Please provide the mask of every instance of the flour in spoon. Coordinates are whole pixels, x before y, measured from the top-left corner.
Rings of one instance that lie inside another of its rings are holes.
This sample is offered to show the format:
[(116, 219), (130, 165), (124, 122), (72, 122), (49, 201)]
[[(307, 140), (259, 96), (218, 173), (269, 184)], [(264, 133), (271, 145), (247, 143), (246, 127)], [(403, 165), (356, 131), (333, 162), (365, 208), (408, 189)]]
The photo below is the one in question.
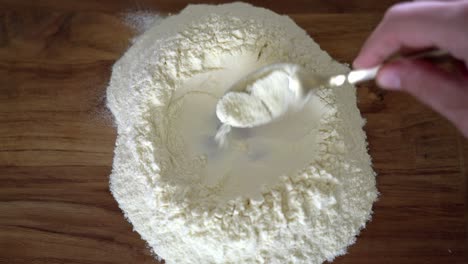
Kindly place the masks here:
[(252, 80), (253, 82), (245, 87), (245, 91), (235, 91), (229, 92), (221, 98), (217, 105), (216, 112), (218, 119), (223, 123), (231, 126), (244, 128), (262, 125), (268, 123), (282, 115), (299, 100), (296, 86), (298, 81), (294, 73), (294, 69), (285, 68), (284, 70), (276, 70), (256, 80)]
[[(276, 122), (253, 128), (232, 129), (229, 134), (229, 145), (225, 148), (218, 148), (213, 138), (220, 124), (216, 114), (217, 102), (234, 83), (249, 73), (267, 65), (280, 62), (292, 62), (309, 71), (329, 75), (346, 72), (348, 67), (333, 60), (300, 28), (288, 17), (246, 4), (235, 3), (217, 6), (190, 5), (178, 15), (170, 16), (146, 31), (114, 66), (107, 94), (108, 105), (115, 117), (118, 134), (110, 183), (110, 189), (127, 219), (155, 253), (167, 263), (320, 263), (333, 260), (336, 256), (344, 254), (371, 216), (372, 205), (377, 196), (375, 177), (367, 150), (366, 138), (362, 128), (364, 122), (356, 106), (355, 88), (348, 85), (340, 89), (322, 89), (299, 111)], [(264, 90), (252, 87), (251, 95), (261, 98), (266, 105), (275, 105), (277, 97), (261, 95)], [(275, 108), (267, 108), (271, 116)]]
[(227, 140), (226, 138), (230, 130), (228, 127), (248, 128), (266, 124), (276, 119), (287, 112), (288, 108), (294, 105), (298, 100), (297, 92), (294, 86), (297, 82), (296, 77), (289, 71), (276, 70), (258, 79), (254, 79), (251, 84), (246, 86), (244, 91), (232, 91), (225, 94), (216, 105), (216, 114), (218, 118), (223, 124), (216, 134), (215, 138), (220, 146), (224, 146)]
[(218, 102), (216, 110), (217, 117), (222, 123), (236, 127), (251, 127), (267, 123), (271, 121), (274, 115), (270, 112), (269, 108), (261, 98), (253, 95), (242, 92), (230, 92), (223, 96), (223, 98)]

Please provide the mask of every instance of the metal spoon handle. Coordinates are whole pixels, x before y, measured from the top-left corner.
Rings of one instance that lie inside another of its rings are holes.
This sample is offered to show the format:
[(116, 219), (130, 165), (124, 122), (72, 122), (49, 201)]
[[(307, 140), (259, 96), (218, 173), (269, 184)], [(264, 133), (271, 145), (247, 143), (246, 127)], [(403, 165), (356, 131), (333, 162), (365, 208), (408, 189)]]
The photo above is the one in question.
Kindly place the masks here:
[(431, 50), (429, 51), (425, 51), (404, 55), (400, 54), (393, 56), (385, 61), (385, 62), (379, 65), (372, 68), (356, 70), (351, 71), (347, 74), (346, 78), (349, 83), (354, 84), (374, 79), (382, 66), (389, 62), (404, 58), (407, 59), (430, 59), (435, 61), (433, 62), (443, 62), (453, 60), (453, 57), (450, 56), (448, 52), (440, 50)]

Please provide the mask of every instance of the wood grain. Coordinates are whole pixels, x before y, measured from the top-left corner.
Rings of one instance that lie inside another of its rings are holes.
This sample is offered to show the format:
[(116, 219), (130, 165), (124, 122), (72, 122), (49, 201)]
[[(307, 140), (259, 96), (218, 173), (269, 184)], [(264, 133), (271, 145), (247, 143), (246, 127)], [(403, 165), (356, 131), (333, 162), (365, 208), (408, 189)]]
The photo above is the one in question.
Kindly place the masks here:
[[(53, 263), (157, 263), (143, 242), (126, 221), (108, 190), (108, 183), (116, 134), (111, 117), (105, 107), (104, 95), (112, 65), (129, 46), (133, 32), (121, 22), (121, 12), (146, 9), (164, 12), (176, 12), (188, 4), (185, 0), (93, 1), (65, 1), (43, 0), (32, 1), (0, 0), (0, 263)], [(372, 86), (362, 86), (358, 92), (360, 109), (368, 121), (366, 127), (370, 150), (378, 176), (378, 186), (381, 196), (374, 208), (374, 217), (345, 256), (340, 257), (333, 263), (467, 263), (468, 202), (466, 193), (467, 187), (468, 142), (445, 120), (407, 95), (382, 91)], [(252, 1), (252, 3), (289, 15), (312, 35), (320, 45), (338, 60), (350, 63), (365, 39), (381, 18), (385, 9), (396, 1), (307, 1)]]
[[(20, 9), (29, 8), (59, 11), (86, 11), (112, 13), (119, 12), (125, 12), (135, 10), (155, 10), (161, 12), (176, 12), (192, 3), (218, 4), (232, 2), (228, 0), (206, 0), (198, 1), (176, 0), (161, 0), (157, 1), (151, 0), (102, 0), (98, 1), (92, 0), (83, 0), (79, 1), (69, 0), (61, 0), (63, 1), (51, 0), (21, 1), (14, 0), (0, 0), (0, 5), (8, 9)], [(369, 0), (351, 1), (331, 0), (327, 1), (321, 0), (266, 1), (261, 0), (252, 0), (243, 2), (249, 2), (257, 6), (268, 8), (280, 13), (286, 13), (290, 14), (295, 13), (348, 13), (377, 12), (382, 13), (388, 6), (399, 1), (395, 0), (383, 0), (377, 1)]]

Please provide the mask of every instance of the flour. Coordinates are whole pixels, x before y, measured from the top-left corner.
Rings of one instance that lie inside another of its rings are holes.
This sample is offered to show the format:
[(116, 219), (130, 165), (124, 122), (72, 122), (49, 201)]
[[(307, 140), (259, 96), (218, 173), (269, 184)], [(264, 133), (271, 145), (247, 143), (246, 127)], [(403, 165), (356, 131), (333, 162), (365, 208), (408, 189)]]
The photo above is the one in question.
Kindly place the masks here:
[(261, 98), (242, 92), (230, 92), (221, 98), (217, 105), (216, 113), (220, 121), (225, 124), (236, 127), (251, 127), (256, 126), (270, 122), (273, 117), (268, 107)]
[(218, 146), (222, 148), (227, 146), (227, 137), (232, 128), (231, 126), (226, 124), (222, 124), (215, 134), (215, 140), (218, 145)]
[(295, 78), (295, 76), (290, 76), (287, 72), (281, 71), (274, 71), (265, 76), (256, 80), (252, 84), (247, 86), (245, 92), (229, 92), (221, 98), (217, 105), (216, 112), (217, 116), (222, 123), (235, 127), (252, 127), (262, 125), (272, 121), (286, 112), (290, 105), (296, 101), (296, 97), (292, 88), (289, 84), (291, 79)]
[(130, 12), (125, 14), (124, 17), (124, 22), (130, 27), (138, 34), (142, 34), (150, 28), (163, 20), (163, 17), (161, 16), (157, 13), (155, 13), (148, 11), (141, 10), (141, 11)]
[(367, 151), (362, 119), (356, 106), (355, 88), (348, 86), (341, 89), (322, 89), (300, 111), (277, 122), (251, 129), (233, 129), (229, 134), (229, 145), (225, 148), (218, 148), (213, 138), (220, 125), (215, 114), (217, 102), (231, 85), (246, 74), (266, 65), (279, 62), (296, 63), (310, 71), (328, 75), (347, 72), (347, 67), (334, 61), (290, 19), (267, 10), (239, 3), (217, 6), (191, 5), (177, 15), (169, 17), (145, 32), (115, 65), (107, 92), (108, 104), (118, 125), (118, 135), (110, 184), (111, 191), (128, 220), (157, 255), (169, 263), (322, 263), (344, 253), (370, 218), (372, 205), (376, 198), (375, 177)]

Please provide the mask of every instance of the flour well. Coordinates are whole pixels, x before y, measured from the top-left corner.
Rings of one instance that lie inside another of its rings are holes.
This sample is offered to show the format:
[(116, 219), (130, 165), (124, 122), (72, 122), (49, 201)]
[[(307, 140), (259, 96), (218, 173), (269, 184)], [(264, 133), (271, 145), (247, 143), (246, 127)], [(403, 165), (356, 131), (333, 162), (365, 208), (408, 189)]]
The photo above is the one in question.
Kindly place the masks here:
[(228, 137), (228, 148), (218, 148), (213, 138), (221, 124), (215, 114), (217, 102), (232, 84), (245, 75), (265, 65), (280, 62), (296, 63), (310, 71), (328, 75), (347, 72), (347, 67), (334, 61), (301, 29), (288, 17), (278, 15), (268, 10), (238, 3), (218, 6), (191, 5), (177, 15), (168, 17), (146, 31), (114, 66), (110, 84), (107, 91), (108, 105), (115, 117), (118, 127), (118, 135), (110, 184), (111, 191), (128, 220), (158, 256), (170, 263), (322, 263), (346, 252), (346, 248), (353, 243), (360, 230), (370, 218), (372, 205), (376, 198), (375, 177), (367, 151), (362, 119), (356, 106), (355, 88), (323, 89), (301, 110), (274, 123), (255, 128), (241, 129), (233, 128)]

